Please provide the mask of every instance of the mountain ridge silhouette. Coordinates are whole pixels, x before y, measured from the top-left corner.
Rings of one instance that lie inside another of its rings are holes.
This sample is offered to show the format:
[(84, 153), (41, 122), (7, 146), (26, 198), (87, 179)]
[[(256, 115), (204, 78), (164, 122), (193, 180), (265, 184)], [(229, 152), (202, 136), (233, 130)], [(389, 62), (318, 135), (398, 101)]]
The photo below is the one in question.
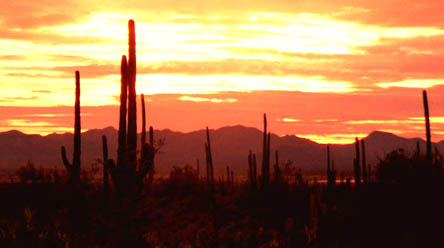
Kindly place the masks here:
[[(71, 155), (73, 134), (68, 132), (61, 134), (51, 134), (43, 136), (36, 134), (26, 134), (17, 130), (12, 130), (0, 133), (0, 170), (14, 170), (26, 164), (29, 159), (38, 166), (63, 169), (60, 153), (60, 146), (66, 145), (67, 153)], [(215, 173), (223, 175), (227, 165), (234, 169), (237, 176), (245, 174), (248, 166), (247, 159), (249, 149), (256, 153), (258, 168), (260, 170), (262, 143), (262, 131), (256, 128), (239, 125), (227, 126), (216, 129), (210, 129), (211, 142), (215, 166)], [(164, 139), (165, 143), (156, 159), (156, 172), (160, 175), (167, 175), (172, 167), (188, 164), (196, 167), (196, 159), (200, 160), (201, 175), (205, 175), (204, 154), (205, 130), (201, 129), (189, 132), (181, 132), (168, 129), (154, 130), (155, 139)], [(272, 133), (271, 140), (272, 165), (275, 161), (274, 150), (279, 150), (280, 164), (290, 160), (296, 168), (302, 169), (302, 171), (321, 174), (326, 168), (326, 144), (320, 144), (314, 141), (293, 135), (280, 136)], [(403, 149), (411, 155), (416, 150), (416, 141), (420, 142), (421, 152), (425, 154), (425, 141), (421, 138), (405, 138), (388, 132), (378, 131), (373, 131), (365, 138), (368, 163), (375, 165), (379, 158), (383, 158), (388, 153), (395, 149)], [(117, 130), (110, 126), (102, 129), (92, 129), (82, 133), (82, 168), (88, 168), (94, 163), (99, 163), (97, 159), (102, 159), (102, 148), (101, 139), (102, 135), (107, 135), (110, 157), (115, 159), (117, 148)], [(354, 144), (330, 144), (332, 158), (339, 173), (351, 173), (355, 149)], [(444, 140), (433, 144), (441, 151), (444, 147)]]

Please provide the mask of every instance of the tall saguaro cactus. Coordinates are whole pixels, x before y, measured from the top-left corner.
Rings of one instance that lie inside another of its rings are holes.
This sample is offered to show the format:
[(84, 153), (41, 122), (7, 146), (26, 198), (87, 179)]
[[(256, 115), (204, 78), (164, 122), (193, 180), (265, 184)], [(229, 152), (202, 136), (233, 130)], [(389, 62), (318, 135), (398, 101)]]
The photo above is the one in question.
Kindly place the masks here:
[(205, 143), (206, 151), (207, 170), (207, 179), (210, 179), (208, 180), (213, 186), (214, 182), (214, 171), (212, 155), (210, 140), (210, 136), (208, 126), (206, 129), (206, 145)]
[[(144, 94), (141, 94), (141, 99), (142, 117), (142, 125), (141, 142), (141, 148), (146, 142), (146, 120), (145, 105), (145, 101)], [(141, 150), (143, 150), (142, 148)]]
[(105, 192), (108, 192), (110, 188), (109, 181), (109, 174), (108, 167), (107, 165), (109, 160), (108, 156), (108, 152), (107, 139), (105, 135), (103, 136), (102, 137), (102, 144), (103, 162), (104, 166), (103, 167), (103, 184)]
[(360, 160), (360, 151), (359, 144), (359, 140), (356, 136), (355, 150), (356, 148), (356, 157), (354, 161), (354, 171), (355, 183), (356, 185), (360, 185), (361, 181), (361, 177)]
[[(154, 147), (152, 126), (150, 129), (150, 144), (146, 143), (146, 129), (144, 96), (142, 96), (143, 126), (141, 144), (141, 158), (137, 161), (137, 126), (136, 103), (136, 91), (135, 87), (136, 75), (135, 29), (134, 21), (130, 20), (128, 24), (129, 32), (129, 55), (127, 63), (126, 56), (122, 56), (121, 65), (121, 86), (120, 109), (117, 165), (116, 165), (112, 159), (108, 159), (105, 164), (118, 191), (123, 194), (129, 193), (137, 187), (141, 189), (145, 177), (152, 169), (154, 165), (154, 157), (157, 151)], [(106, 138), (103, 141), (104, 150), (107, 149)]]
[(118, 143), (117, 166), (120, 167), (124, 165), (126, 161), (126, 149), (127, 137), (126, 139), (127, 131), (127, 110), (128, 78), (127, 59), (125, 55), (123, 55), (121, 61), (121, 84), (120, 107), (120, 112), (118, 136)]
[(75, 108), (74, 113), (75, 111), (74, 132), (74, 147), (72, 165), (68, 160), (66, 154), (66, 150), (64, 146), (61, 147), (61, 154), (64, 165), (68, 171), (70, 176), (69, 181), (72, 183), (80, 183), (80, 177), (81, 155), (81, 127), (80, 104), (80, 75), (79, 71), (75, 71)]
[(368, 179), (367, 172), (366, 158), (365, 145), (365, 141), (363, 140), (361, 140), (362, 157), (362, 174), (363, 182), (366, 183), (367, 183)]
[(428, 102), (427, 93), (424, 89), (423, 92), (423, 103), (425, 119), (426, 137), (426, 154), (427, 162), (430, 163), (432, 162), (432, 147), (431, 140), (430, 121), (429, 111)]
[(263, 141), (263, 146), (262, 157), (263, 155), (262, 162), (262, 168), (261, 181), (262, 185), (261, 185), (263, 188), (268, 186), (270, 178), (270, 135), (267, 131), (267, 119), (266, 114), (264, 114), (263, 119), (264, 124)]
[(252, 153), (250, 149), (248, 157), (249, 169), (249, 175), (250, 185), (253, 190), (257, 189), (257, 185), (256, 164), (256, 158), (255, 154)]
[(335, 185), (336, 181), (336, 171), (334, 167), (334, 161), (331, 160), (330, 151), (330, 145), (327, 145), (327, 186), (329, 186), (330, 187)]
[(129, 46), (128, 69), (127, 67), (128, 75), (128, 122), (127, 143), (128, 161), (128, 165), (134, 170), (137, 164), (136, 152), (137, 146), (137, 118), (136, 95), (136, 54), (135, 31), (135, 25), (133, 19), (128, 22), (129, 36), (128, 42)]

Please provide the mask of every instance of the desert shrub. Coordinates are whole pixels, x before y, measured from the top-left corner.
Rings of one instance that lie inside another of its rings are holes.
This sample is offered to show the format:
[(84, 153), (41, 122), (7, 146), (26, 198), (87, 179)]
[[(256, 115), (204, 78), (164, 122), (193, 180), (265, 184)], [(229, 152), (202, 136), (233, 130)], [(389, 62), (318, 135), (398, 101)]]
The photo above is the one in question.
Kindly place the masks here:
[(189, 165), (188, 164), (183, 167), (180, 167), (174, 166), (170, 173), (168, 182), (167, 183), (170, 189), (173, 190), (177, 190), (182, 192), (185, 191), (189, 191), (198, 187), (199, 181), (197, 173), (197, 171)]
[(376, 178), (379, 182), (392, 183), (412, 183), (420, 181), (427, 181), (439, 179), (440, 173), (440, 168), (442, 168), (442, 156), (437, 151), (432, 161), (427, 161), (426, 157), (416, 156), (418, 155), (409, 156), (402, 148), (391, 152), (383, 159), (379, 159), (376, 170)]
[(21, 167), (17, 170), (17, 176), (18, 176), (21, 183), (28, 183), (29, 181), (33, 183), (35, 183), (37, 180), (39, 176), (39, 173), (35, 167), (35, 165), (30, 161), (28, 161), (26, 165)]

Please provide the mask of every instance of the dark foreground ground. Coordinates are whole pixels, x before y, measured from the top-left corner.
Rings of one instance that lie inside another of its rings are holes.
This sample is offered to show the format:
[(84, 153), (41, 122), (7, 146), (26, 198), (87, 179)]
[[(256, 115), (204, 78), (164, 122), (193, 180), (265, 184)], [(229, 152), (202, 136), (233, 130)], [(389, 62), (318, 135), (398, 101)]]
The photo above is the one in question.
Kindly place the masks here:
[(64, 184), (0, 184), (0, 247), (444, 247), (443, 196), (443, 183), (402, 184), (369, 184), (359, 186), (340, 184), (328, 189), (323, 185), (300, 185), (276, 183), (263, 190), (252, 190), (247, 184), (239, 183), (230, 186), (218, 184), (213, 194), (206, 183), (191, 179), (157, 181), (150, 190), (124, 197), (106, 196), (100, 186), (86, 185), (75, 187)]

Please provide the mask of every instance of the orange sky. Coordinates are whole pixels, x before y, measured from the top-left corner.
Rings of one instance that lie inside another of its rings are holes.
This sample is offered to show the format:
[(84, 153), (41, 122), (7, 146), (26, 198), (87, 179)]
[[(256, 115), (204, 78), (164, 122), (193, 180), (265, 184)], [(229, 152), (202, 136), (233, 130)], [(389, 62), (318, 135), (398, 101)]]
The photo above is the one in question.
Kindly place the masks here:
[(136, 22), (137, 57), (138, 61), (137, 92), (149, 95), (148, 110), (149, 123), (157, 129), (168, 128), (179, 131), (198, 130), (208, 125), (213, 128), (238, 124), (260, 128), (263, 111), (268, 113), (271, 131), (281, 135), (293, 134), (324, 143), (351, 143), (355, 136), (362, 137), (374, 130), (383, 130), (407, 137), (423, 136), (424, 131), (421, 89), (428, 89), (432, 124), (432, 140), (444, 140), (444, 69), (441, 65), (444, 60), (444, 4), (439, 1), (412, 1), (280, 0), (168, 1), (164, 0), (94, 1), (79, 0), (51, 1), (3, 0), (0, 9), (0, 131), (15, 129), (28, 133), (46, 134), (56, 132), (60, 133), (72, 130), (74, 91), (74, 70), (81, 70), (83, 128), (87, 129), (117, 126), (118, 115), (119, 73), (120, 56), (127, 52), (127, 20), (133, 18)]

